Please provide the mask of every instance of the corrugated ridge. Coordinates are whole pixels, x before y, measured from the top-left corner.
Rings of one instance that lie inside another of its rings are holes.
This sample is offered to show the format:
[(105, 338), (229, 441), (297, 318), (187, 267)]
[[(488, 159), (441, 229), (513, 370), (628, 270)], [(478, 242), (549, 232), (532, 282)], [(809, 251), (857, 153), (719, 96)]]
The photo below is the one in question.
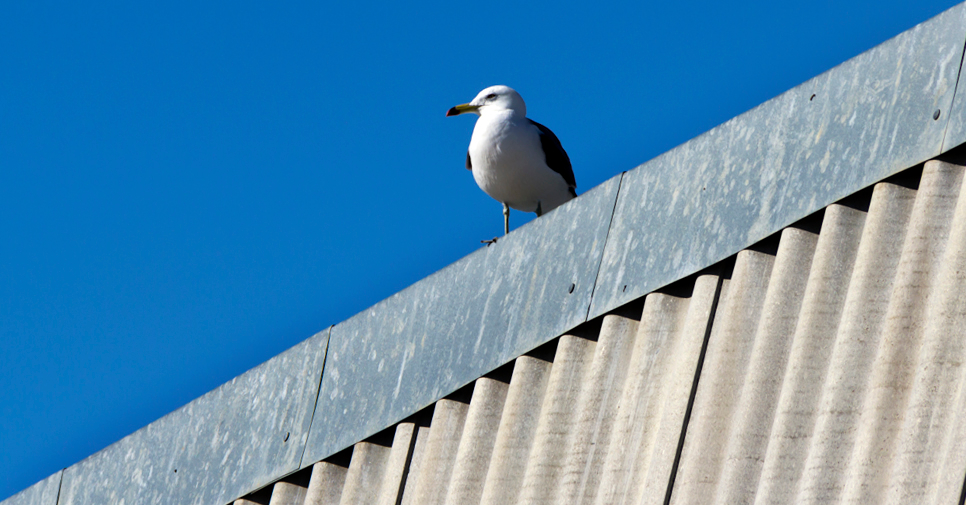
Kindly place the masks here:
[(388, 456), (382, 484), (381, 483), (379, 498), (376, 503), (380, 505), (398, 505), (400, 496), (403, 490), (410, 469), (418, 431), (417, 424), (410, 422), (402, 422), (395, 427), (395, 432), (391, 451)]
[(826, 503), (832, 500), (840, 478), (844, 473), (857, 415), (855, 398), (863, 394), (872, 359), (870, 350), (877, 348), (877, 336), (883, 323), (902, 244), (895, 238), (904, 236), (916, 191), (885, 183), (879, 183), (874, 190), (842, 311), (843, 315), (832, 348), (824, 383), (818, 393), (817, 408), (814, 414), (814, 426), (807, 435), (810, 441), (807, 451), (786, 456), (801, 465), (801, 475), (788, 475), (783, 502)]
[(327, 462), (320, 462), (313, 465), (310, 481), (307, 491), (305, 505), (338, 505), (346, 479), (347, 468)]
[(518, 503), (525, 504), (550, 504), (553, 496), (552, 490), (558, 485), (564, 457), (576, 424), (576, 413), (573, 407), (589, 374), (598, 342), (571, 335), (563, 335), (559, 340), (548, 382), (545, 399), (542, 404), (529, 460), (526, 465)]
[(281, 481), (274, 484), (271, 499), (269, 505), (303, 505), (306, 495), (306, 488), (297, 484)]
[(782, 234), (750, 356), (741, 391), (742, 395), (736, 406), (723, 461), (724, 465), (720, 488), (715, 503), (723, 505), (738, 503), (751, 503), (754, 499), (779, 395), (794, 331), (798, 320), (818, 237), (814, 233), (787, 227)]
[(469, 405), (455, 400), (443, 399), (436, 403), (433, 417), (417, 478), (413, 490), (413, 503), (422, 505), (443, 504), (450, 484), (450, 479), (457, 454)]
[(740, 398), (742, 380), (747, 372), (755, 335), (775, 257), (761, 252), (748, 250), (738, 253), (732, 278), (723, 283), (719, 307), (709, 341), (701, 378), (698, 387), (671, 499), (672, 505), (708, 501), (714, 494), (723, 465), (732, 416)]
[(573, 407), (577, 413), (577, 420), (566, 451), (559, 484), (552, 489), (556, 492), (553, 504), (591, 503), (598, 487), (600, 472), (608, 447), (612, 425), (619, 408), (618, 403), (624, 384), (632, 346), (639, 321), (620, 315), (606, 315), (604, 319), (590, 372)]
[(447, 493), (445, 504), (450, 505), (459, 505), (467, 503), (480, 503), (486, 476), (500, 424), (500, 418), (503, 412), (503, 406), (507, 396), (508, 384), (485, 377), (477, 379), (456, 457), (452, 480)]
[[(918, 361), (911, 373), (911, 388), (908, 405), (893, 453), (890, 475), (887, 503), (955, 503), (963, 480), (959, 477), (966, 465), (965, 430), (962, 416), (965, 385), (966, 339), (962, 338), (966, 330), (966, 241), (966, 198), (960, 190), (945, 249), (938, 267), (925, 312), (922, 345), (911, 350), (919, 349)], [(961, 167), (947, 166), (950, 171), (961, 172)]]
[(704, 275), (697, 278), (690, 298), (660, 293), (647, 295), (631, 358), (625, 387), (618, 405), (619, 411), (612, 433), (612, 440), (604, 464), (596, 503), (647, 504), (663, 503), (675, 456), (675, 450), (686, 413), (694, 376), (717, 289), (718, 276)]
[(501, 505), (515, 502), (522, 487), (524, 475), (535, 438), (552, 366), (550, 362), (530, 356), (520, 356), (515, 363), (497, 436), (480, 503), (487, 505)]
[(792, 498), (804, 464), (803, 454), (807, 451), (814, 424), (819, 395), (828, 369), (829, 359), (838, 327), (865, 219), (866, 212), (841, 205), (834, 204), (826, 209), (796, 330), (794, 335), (775, 412), (774, 426), (770, 434), (755, 500), (757, 504), (788, 503)]
[(397, 500), (397, 504), (402, 505), (411, 505), (415, 503), (414, 498), (414, 491), (417, 480), (421, 472), (422, 464), (426, 451), (426, 447), (429, 436), (430, 427), (426, 426), (419, 426), (416, 437), (410, 464), (409, 474), (406, 481), (403, 489), (401, 498)]
[(909, 391), (916, 357), (922, 343), (925, 310), (937, 278), (939, 264), (947, 241), (963, 178), (963, 168), (940, 162), (928, 162), (924, 169), (903, 248), (882, 334), (872, 367), (867, 390), (856, 425), (855, 444), (846, 472), (849, 477), (842, 496), (846, 503), (882, 503), (895, 443)]

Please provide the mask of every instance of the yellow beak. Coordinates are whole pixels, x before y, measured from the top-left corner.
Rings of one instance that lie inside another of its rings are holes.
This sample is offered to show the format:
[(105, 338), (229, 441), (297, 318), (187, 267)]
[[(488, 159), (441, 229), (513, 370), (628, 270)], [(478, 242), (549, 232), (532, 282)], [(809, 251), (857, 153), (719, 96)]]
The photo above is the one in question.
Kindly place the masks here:
[(477, 112), (480, 106), (468, 104), (462, 104), (451, 108), (447, 111), (446, 116), (454, 116), (469, 112)]

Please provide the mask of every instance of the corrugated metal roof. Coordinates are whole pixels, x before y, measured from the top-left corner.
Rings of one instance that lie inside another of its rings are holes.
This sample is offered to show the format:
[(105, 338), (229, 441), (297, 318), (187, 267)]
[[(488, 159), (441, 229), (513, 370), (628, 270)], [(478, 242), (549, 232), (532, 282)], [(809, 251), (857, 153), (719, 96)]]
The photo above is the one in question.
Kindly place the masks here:
[(315, 464), (303, 488), (286, 482), (276, 484), (270, 503), (309, 505), (335, 503), (424, 504), (959, 503), (966, 474), (966, 237), (966, 194), (962, 190), (965, 167), (933, 160), (917, 170), (831, 206), (713, 268), (611, 313), (512, 363), (512, 373), (502, 369), (431, 407), (431, 421), (416, 417), (371, 440), (359, 442), (345, 455)]

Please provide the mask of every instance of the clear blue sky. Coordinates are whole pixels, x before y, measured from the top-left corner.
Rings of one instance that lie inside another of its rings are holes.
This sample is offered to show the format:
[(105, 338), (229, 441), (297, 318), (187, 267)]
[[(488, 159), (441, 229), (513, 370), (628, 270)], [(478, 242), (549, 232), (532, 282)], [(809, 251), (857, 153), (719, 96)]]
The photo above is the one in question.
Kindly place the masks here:
[[(526, 99), (530, 116), (552, 128), (570, 153), (580, 193), (639, 164), (953, 6), (956, 0), (889, 0), (698, 2), (443, 2), (418, 6), (393, 3), (103, 2), (95, 7), (41, 0), (0, 4), (0, 361), (0, 500), (90, 455), (322, 329), (339, 322), (480, 247), (479, 240), (502, 233), (501, 206), (479, 190), (463, 166), (474, 117), (443, 117), (448, 107), (471, 100), (485, 85), (508, 84)], [(533, 216), (513, 213), (512, 228)]]

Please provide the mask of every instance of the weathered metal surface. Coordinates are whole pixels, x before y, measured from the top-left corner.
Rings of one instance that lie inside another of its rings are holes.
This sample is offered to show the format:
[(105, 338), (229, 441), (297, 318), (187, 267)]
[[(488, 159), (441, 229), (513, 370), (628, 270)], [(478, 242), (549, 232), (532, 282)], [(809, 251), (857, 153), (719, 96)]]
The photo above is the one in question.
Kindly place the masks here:
[(939, 155), (946, 124), (943, 112), (934, 120), (935, 110), (948, 111), (952, 102), (966, 35), (966, 5), (961, 4), (625, 174), (589, 315), (594, 317), (710, 265), (770, 235), (825, 206), (897, 172)]
[(620, 182), (619, 175), (505, 237), (492, 246), (481, 249), (348, 320), (334, 327), (316, 415), (303, 464), (309, 465), (400, 420), (523, 353), (584, 322)]
[(1, 502), (0, 505), (57, 505), (63, 471), (58, 472), (18, 493)]
[(122, 503), (155, 504), (211, 504), (228, 503), (238, 497), (272, 482), (298, 468), (314, 409), (328, 338), (328, 329), (308, 339), (181, 408), (64, 471), (59, 505)]
[[(963, 83), (962, 62), (959, 69), (958, 79), (956, 87), (956, 95), (949, 110), (939, 110), (940, 118), (944, 115), (947, 126), (943, 143), (943, 153), (965, 143), (966, 143), (966, 82)], [(961, 8), (962, 4), (957, 7)]]

